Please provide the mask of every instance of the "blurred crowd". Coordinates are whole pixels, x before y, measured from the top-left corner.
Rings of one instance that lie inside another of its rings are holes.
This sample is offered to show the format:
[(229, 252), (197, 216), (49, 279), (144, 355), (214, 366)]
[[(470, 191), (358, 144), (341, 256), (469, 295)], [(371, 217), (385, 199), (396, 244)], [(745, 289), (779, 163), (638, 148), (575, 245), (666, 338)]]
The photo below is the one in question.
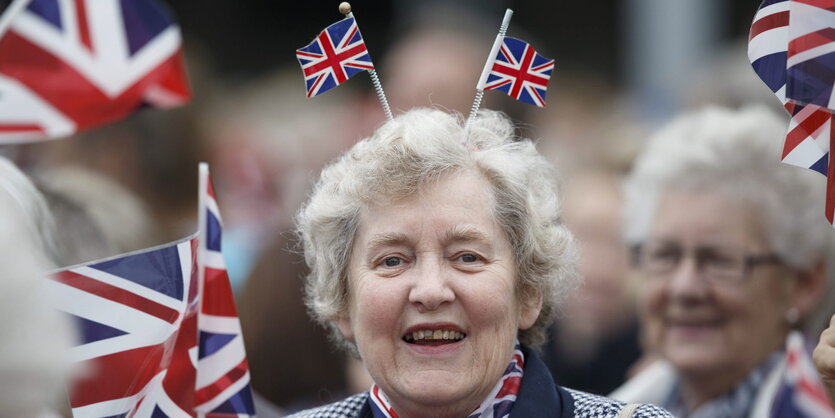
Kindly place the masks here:
[[(367, 390), (371, 383), (361, 364), (332, 347), (324, 331), (309, 319), (302, 300), (302, 279), (306, 269), (293, 228), (293, 219), (321, 167), (361, 138), (369, 136), (385, 118), (365, 74), (316, 99), (305, 100), (301, 73), (293, 61), (250, 79), (218, 78), (210, 44), (187, 43), (186, 48), (193, 98), (189, 106), (167, 111), (145, 110), (127, 119), (65, 139), (0, 148), (0, 153), (25, 173), (46, 201), (1, 217), (3, 258), (7, 260), (0, 306), (1, 321), (0, 340), (27, 344), (13, 324), (28, 322), (12, 312), (19, 305), (48, 303), (34, 283), (23, 279), (45, 269), (76, 264), (177, 240), (196, 231), (198, 161), (210, 162), (224, 224), (224, 251), (238, 305), (259, 416), (266, 418), (341, 399), (345, 395)], [(515, 121), (520, 135), (537, 139), (539, 150), (554, 163), (564, 181), (563, 218), (582, 248), (579, 271), (584, 283), (562, 308), (543, 356), (560, 385), (606, 395), (659, 359), (642, 316), (641, 268), (636, 268), (634, 250), (624, 238), (624, 183), (649, 136), (671, 116), (709, 105), (732, 107), (758, 105), (788, 122), (777, 101), (750, 70), (742, 39), (724, 42), (691, 73), (676, 108), (659, 117), (647, 117), (617, 79), (590, 72), (563, 70), (558, 56), (545, 110), (523, 106), (497, 93), (487, 95), (483, 107), (507, 112)], [(373, 55), (394, 114), (418, 106), (433, 106), (467, 115), (497, 20), (440, 1), (430, 14), (412, 10), (401, 22), (384, 56)], [(0, 349), (52, 359), (33, 368), (39, 380), (54, 385), (66, 372), (59, 355), (30, 351), (31, 346), (58, 352), (73, 341), (60, 318), (44, 318), (39, 332), (58, 343), (9, 347), (5, 342)], [(831, 263), (816, 298), (798, 325), (815, 342), (835, 311), (835, 265)], [(7, 384), (7, 371), (28, 364), (28, 358), (7, 365), (7, 357), (0, 354), (0, 416), (26, 416), (18, 410), (7, 413), (5, 405), (42, 405), (55, 399), (30, 399), (16, 395)], [(828, 234), (826, 252), (832, 259), (834, 234), (819, 210), (817, 224)], [(60, 394), (63, 389), (46, 387), (24, 393)], [(23, 237), (50, 236), (51, 242), (20, 242)], [(49, 207), (51, 215), (33, 213), (41, 207)], [(16, 204), (1, 200), (0, 210)], [(337, 9), (329, 3), (321, 13)], [(778, 164), (779, 150), (770, 158)], [(67, 408), (53, 402), (55, 411)], [(517, 13), (528, 13), (520, 3)], [(321, 28), (309, 27), (310, 36)]]

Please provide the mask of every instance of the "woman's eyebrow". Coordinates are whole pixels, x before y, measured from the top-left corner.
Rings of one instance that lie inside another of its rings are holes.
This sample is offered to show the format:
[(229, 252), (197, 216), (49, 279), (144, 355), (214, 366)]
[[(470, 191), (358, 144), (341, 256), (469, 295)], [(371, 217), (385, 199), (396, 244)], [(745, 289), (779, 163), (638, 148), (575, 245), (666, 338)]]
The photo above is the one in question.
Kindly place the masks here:
[(486, 234), (477, 229), (470, 227), (455, 227), (445, 232), (443, 239), (444, 242), (471, 242), (475, 241), (489, 244), (491, 241)]
[(383, 247), (397, 245), (401, 245), (408, 242), (408, 238), (405, 234), (399, 233), (382, 233), (373, 236), (364, 247), (369, 253)]

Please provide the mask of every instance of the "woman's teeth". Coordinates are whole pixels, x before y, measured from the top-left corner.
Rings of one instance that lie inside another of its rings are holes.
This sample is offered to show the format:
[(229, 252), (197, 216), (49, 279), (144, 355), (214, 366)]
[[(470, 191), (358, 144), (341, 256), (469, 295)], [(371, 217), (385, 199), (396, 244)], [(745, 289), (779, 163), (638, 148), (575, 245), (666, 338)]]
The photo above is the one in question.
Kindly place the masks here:
[(450, 340), (453, 342), (458, 341), (464, 338), (465, 334), (456, 331), (444, 330), (420, 330), (408, 334), (403, 338), (408, 342), (430, 341), (445, 340)]

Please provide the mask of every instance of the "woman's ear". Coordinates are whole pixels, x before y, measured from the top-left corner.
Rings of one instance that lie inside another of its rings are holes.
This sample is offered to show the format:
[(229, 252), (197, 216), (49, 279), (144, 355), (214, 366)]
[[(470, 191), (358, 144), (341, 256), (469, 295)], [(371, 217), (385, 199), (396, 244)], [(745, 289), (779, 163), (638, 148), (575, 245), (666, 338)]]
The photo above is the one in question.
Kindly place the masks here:
[(790, 299), (791, 307), (798, 309), (801, 318), (805, 318), (812, 314), (820, 303), (825, 294), (827, 281), (826, 276), (827, 272), (825, 259), (821, 258), (813, 267), (797, 272), (797, 280)]
[(345, 338), (349, 340), (353, 340), (354, 336), (351, 324), (350, 317), (346, 314), (336, 320), (336, 323), (341, 333)]
[(519, 329), (525, 330), (533, 326), (538, 318), (543, 304), (543, 299), (541, 294), (537, 294), (536, 297), (526, 303), (522, 304), (519, 321)]

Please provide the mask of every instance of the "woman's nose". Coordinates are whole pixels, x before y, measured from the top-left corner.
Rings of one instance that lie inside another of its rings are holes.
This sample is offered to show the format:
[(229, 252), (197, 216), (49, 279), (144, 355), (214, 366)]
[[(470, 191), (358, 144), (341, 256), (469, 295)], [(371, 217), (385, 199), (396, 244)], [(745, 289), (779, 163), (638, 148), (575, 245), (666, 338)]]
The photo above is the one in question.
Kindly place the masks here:
[(418, 309), (422, 312), (427, 311), (437, 310), (446, 303), (451, 302), (455, 299), (455, 295), (449, 283), (449, 272), (446, 271), (442, 261), (434, 260), (425, 260), (420, 263), (413, 282), (409, 295), (409, 301), (417, 305)]
[(707, 283), (701, 275), (699, 267), (695, 257), (683, 257), (673, 271), (668, 279), (668, 290), (671, 296), (686, 299), (698, 298), (707, 294)]

